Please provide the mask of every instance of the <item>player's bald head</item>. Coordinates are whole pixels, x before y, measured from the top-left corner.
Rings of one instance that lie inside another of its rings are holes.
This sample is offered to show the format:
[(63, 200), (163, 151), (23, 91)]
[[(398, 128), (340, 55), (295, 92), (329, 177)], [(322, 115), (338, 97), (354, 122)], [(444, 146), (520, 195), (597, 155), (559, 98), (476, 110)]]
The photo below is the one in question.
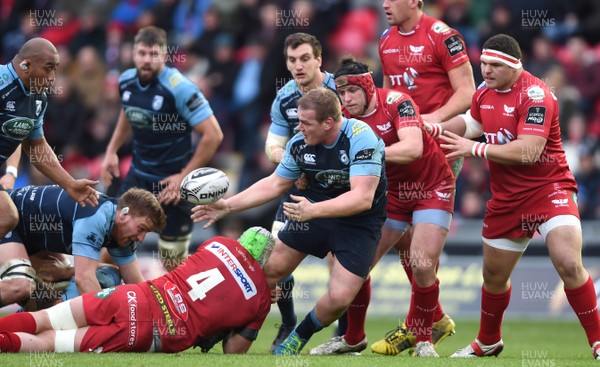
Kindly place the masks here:
[(38, 37), (27, 41), (23, 45), (19, 50), (18, 55), (21, 60), (28, 59), (38, 59), (45, 56), (52, 55), (58, 55), (56, 48), (51, 42), (43, 38)]

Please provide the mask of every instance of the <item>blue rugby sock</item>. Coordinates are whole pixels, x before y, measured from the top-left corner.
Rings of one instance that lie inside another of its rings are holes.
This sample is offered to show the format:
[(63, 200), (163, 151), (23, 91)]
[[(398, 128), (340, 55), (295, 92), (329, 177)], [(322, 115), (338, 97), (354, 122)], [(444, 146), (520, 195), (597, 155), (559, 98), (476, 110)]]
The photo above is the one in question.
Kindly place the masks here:
[(313, 334), (323, 329), (323, 325), (316, 317), (314, 307), (307, 315), (303, 321), (297, 326), (295, 330), (299, 337), (305, 340), (309, 340)]
[(282, 291), (280, 300), (277, 302), (282, 318), (282, 325), (289, 326), (295, 326), (297, 322), (297, 317), (295, 313), (293, 297), (294, 279), (292, 275), (291, 275), (286, 278), (280, 282), (278, 284)]

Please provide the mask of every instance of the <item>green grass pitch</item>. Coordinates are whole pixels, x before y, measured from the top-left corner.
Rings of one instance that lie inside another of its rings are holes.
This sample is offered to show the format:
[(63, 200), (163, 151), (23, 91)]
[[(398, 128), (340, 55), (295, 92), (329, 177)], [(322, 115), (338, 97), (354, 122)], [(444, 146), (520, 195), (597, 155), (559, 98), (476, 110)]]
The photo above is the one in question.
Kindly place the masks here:
[[(19, 366), (44, 367), (82, 366), (86, 367), (99, 366), (105, 367), (113, 366), (136, 367), (140, 366), (155, 367), (215, 366), (220, 367), (232, 366), (239, 367), (251, 366), (298, 367), (335, 367), (353, 367), (428, 366), (479, 366), (562, 367), (599, 365), (600, 361), (594, 361), (583, 332), (577, 321), (542, 320), (538, 321), (509, 319), (505, 321), (503, 332), (505, 348), (499, 358), (480, 358), (469, 360), (457, 360), (446, 358), (457, 349), (462, 348), (476, 336), (478, 322), (474, 320), (457, 320), (457, 334), (448, 338), (437, 348), (442, 358), (438, 359), (409, 357), (405, 352), (398, 356), (382, 356), (371, 353), (369, 348), (363, 352), (361, 356), (333, 356), (313, 357), (307, 355), (309, 349), (330, 338), (333, 331), (332, 326), (316, 334), (300, 356), (290, 357), (278, 357), (269, 355), (268, 351), (277, 329), (277, 318), (268, 318), (265, 323), (257, 340), (248, 355), (221, 355), (220, 344), (207, 354), (200, 353), (198, 349), (191, 349), (185, 352), (176, 354), (126, 354), (122, 353), (104, 354), (66, 354), (44, 353), (22, 354), (0, 354), (0, 366), (5, 367)], [(367, 332), (370, 344), (381, 338), (398, 321), (391, 319), (367, 319)]]

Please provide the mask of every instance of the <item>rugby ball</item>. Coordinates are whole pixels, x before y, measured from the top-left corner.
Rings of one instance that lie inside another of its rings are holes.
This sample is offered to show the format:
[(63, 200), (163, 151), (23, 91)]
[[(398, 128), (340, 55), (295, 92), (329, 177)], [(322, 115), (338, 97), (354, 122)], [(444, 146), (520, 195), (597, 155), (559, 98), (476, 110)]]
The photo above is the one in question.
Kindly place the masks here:
[(226, 193), (229, 187), (229, 180), (226, 174), (220, 170), (208, 167), (203, 167), (190, 172), (183, 180), (180, 187), (180, 192), (182, 199), (194, 205), (203, 204), (211, 204), (222, 198)]

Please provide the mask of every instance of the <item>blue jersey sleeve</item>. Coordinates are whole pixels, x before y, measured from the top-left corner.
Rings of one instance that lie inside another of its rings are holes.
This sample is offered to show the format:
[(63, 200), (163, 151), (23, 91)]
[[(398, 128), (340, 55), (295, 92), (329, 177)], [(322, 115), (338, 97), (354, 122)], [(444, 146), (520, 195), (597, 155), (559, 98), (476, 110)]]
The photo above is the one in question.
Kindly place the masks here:
[(359, 120), (352, 119), (348, 120), (350, 131), (351, 148), (349, 153), (351, 161), (350, 166), (350, 177), (357, 176), (375, 176), (379, 177), (381, 174), (384, 150), (384, 143), (373, 131), (367, 124)]
[(32, 140), (36, 140), (41, 138), (44, 136), (43, 127), (43, 117), (45, 113), (47, 108), (47, 103), (43, 110), (40, 114), (38, 119), (35, 121), (33, 130), (31, 132), (28, 136), (28, 139)]
[(185, 78), (182, 74), (175, 70), (169, 77), (168, 82), (172, 88), (176, 101), (176, 107), (178, 112), (191, 126), (195, 126), (214, 114), (207, 100), (199, 88), (192, 83), (189, 79)]
[(134, 250), (132, 249), (136, 247), (130, 244), (124, 247), (112, 248), (108, 248), (107, 250), (117, 265), (126, 265), (132, 263), (136, 259), (136, 255)]
[(294, 155), (292, 155), (292, 151), (295, 151), (299, 149), (299, 145), (304, 143), (302, 134), (298, 134), (293, 137), (286, 145), (285, 151), (281, 161), (275, 169), (275, 173), (279, 176), (288, 179), (294, 180), (300, 177), (301, 173), (301, 170), (295, 159)]
[(269, 133), (275, 134), (280, 136), (289, 137), (293, 135), (293, 128), (290, 128), (289, 124), (284, 118), (282, 114), (280, 105), (282, 96), (279, 92), (272, 104), (270, 113), (271, 119), (271, 123), (269, 129)]
[(88, 217), (77, 219), (73, 224), (72, 249), (72, 254), (75, 256), (81, 256), (96, 260), (99, 260), (99, 254), (107, 235), (106, 219), (100, 210), (95, 214)]

